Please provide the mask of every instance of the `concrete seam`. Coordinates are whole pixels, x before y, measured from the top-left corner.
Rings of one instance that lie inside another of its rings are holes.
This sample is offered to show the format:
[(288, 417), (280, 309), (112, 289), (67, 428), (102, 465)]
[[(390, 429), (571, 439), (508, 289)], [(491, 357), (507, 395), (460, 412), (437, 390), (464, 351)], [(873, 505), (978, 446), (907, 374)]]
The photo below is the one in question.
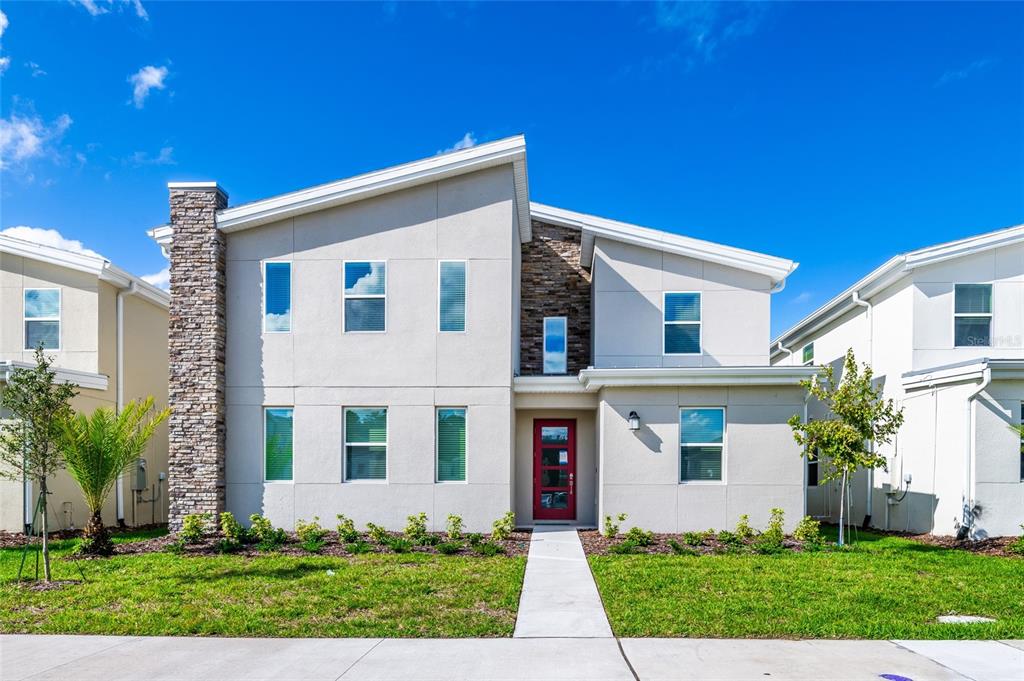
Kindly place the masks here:
[(888, 641), (897, 647), (906, 651), (916, 656), (922, 657), (957, 675), (969, 680), (970, 681), (978, 681), (978, 680), (959, 671), (951, 668), (935, 659), (929, 656), (915, 651), (902, 645), (897, 640), (890, 640)]
[(360, 656), (341, 673), (334, 681), (339, 681), (343, 677), (385, 640), (384, 638), (379, 638), (373, 646)]
[(640, 678), (634, 668), (625, 652), (620, 639), (616, 636), (614, 639), (618, 648), (619, 652), (633, 677), (636, 681), (640, 681)]

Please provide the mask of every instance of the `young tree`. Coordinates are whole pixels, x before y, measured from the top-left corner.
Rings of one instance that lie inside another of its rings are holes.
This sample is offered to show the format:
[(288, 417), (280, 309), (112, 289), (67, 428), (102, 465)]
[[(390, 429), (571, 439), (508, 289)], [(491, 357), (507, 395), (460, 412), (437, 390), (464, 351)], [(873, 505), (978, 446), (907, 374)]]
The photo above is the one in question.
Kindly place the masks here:
[(42, 519), (42, 549), (45, 581), (49, 582), (51, 577), (48, 540), (47, 479), (63, 467), (62, 457), (56, 444), (60, 436), (61, 422), (70, 412), (70, 401), (78, 394), (73, 385), (57, 382), (55, 372), (49, 368), (54, 358), (45, 356), (41, 346), (35, 350), (36, 367), (29, 369), (17, 369), (10, 375), (0, 401), (0, 405), (11, 412), (13, 419), (0, 424), (0, 476), (19, 481), (23, 475), (38, 484), (40, 508)]
[(799, 415), (794, 415), (789, 421), (796, 440), (802, 447), (801, 456), (811, 459), (819, 458), (828, 464), (821, 481), (841, 480), (839, 531), (839, 544), (844, 545), (844, 522), (847, 485), (858, 468), (876, 469), (885, 466), (885, 458), (877, 453), (877, 445), (889, 443), (903, 423), (902, 407), (897, 409), (893, 400), (882, 398), (882, 391), (872, 386), (873, 370), (866, 363), (860, 371), (851, 348), (846, 354), (841, 379), (836, 384), (832, 365), (826, 365), (817, 377), (801, 383), (811, 397), (821, 402), (829, 411), (828, 417), (803, 422)]
[(80, 551), (96, 555), (110, 555), (114, 549), (102, 518), (102, 508), (105, 500), (121, 474), (133, 467), (159, 424), (169, 416), (170, 409), (153, 414), (154, 399), (150, 396), (140, 403), (131, 401), (118, 413), (109, 408), (97, 408), (90, 417), (80, 413), (68, 415), (61, 423), (61, 435), (58, 445), (63, 455), (68, 472), (79, 484), (90, 513), (90, 518), (84, 530)]

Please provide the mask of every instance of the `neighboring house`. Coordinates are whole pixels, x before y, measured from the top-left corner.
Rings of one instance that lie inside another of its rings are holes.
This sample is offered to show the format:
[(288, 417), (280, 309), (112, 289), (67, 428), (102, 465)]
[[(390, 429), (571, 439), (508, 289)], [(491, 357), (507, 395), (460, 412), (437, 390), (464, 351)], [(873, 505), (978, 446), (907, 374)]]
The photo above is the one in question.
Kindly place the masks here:
[[(34, 367), (34, 349), (40, 342), (55, 361), (52, 366), (59, 380), (74, 383), (80, 392), (71, 405), (77, 410), (88, 414), (98, 407), (116, 408), (131, 400), (153, 395), (158, 408), (166, 407), (168, 294), (123, 271), (101, 257), (74, 252), (0, 235), (0, 392), (15, 369)], [(167, 470), (167, 428), (160, 427), (145, 452), (146, 490), (132, 491), (140, 476), (127, 474), (109, 499), (103, 515), (105, 523), (137, 525), (166, 521), (166, 483), (158, 478)], [(89, 515), (77, 484), (62, 470), (48, 486), (51, 492), (48, 502), (50, 527), (56, 529), (83, 528)], [(0, 480), (0, 530), (22, 531), (31, 524), (39, 489), (30, 481)]]
[[(905, 253), (891, 259), (777, 338), (772, 345), (772, 362), (779, 366), (832, 364), (838, 368), (847, 349), (852, 347), (858, 360), (869, 363), (886, 395), (904, 408), (905, 422), (894, 443), (880, 449), (888, 460), (887, 470), (858, 476), (853, 486), (851, 518), (858, 523), (868, 515), (872, 526), (945, 535), (968, 533), (977, 537), (1017, 534), (1024, 519), (1024, 447), (1010, 426), (1021, 423), (1024, 398), (1024, 225)], [(817, 484), (817, 464), (809, 470), (808, 513), (834, 519), (838, 512), (838, 484)], [(820, 405), (814, 405), (810, 415), (820, 414)]]
[(804, 514), (804, 467), (786, 420), (805, 411), (800, 382), (814, 369), (768, 365), (770, 297), (797, 265), (787, 260), (529, 202), (524, 138), (516, 137), (230, 208), (217, 183), (170, 183), (171, 223), (151, 231), (171, 260), (170, 393), (174, 412), (170, 425), (171, 527), (178, 528), (185, 513), (231, 511), (243, 519), (257, 512), (290, 529), (298, 519), (332, 521), (336, 513), (400, 529), (410, 513), (426, 512), (437, 529), (450, 513), (461, 514), (470, 530), (483, 530), (510, 508), (520, 524), (563, 522), (594, 526), (604, 514), (629, 513), (629, 524), (663, 532), (731, 527), (743, 513), (762, 526), (774, 506), (785, 509), (790, 527)]

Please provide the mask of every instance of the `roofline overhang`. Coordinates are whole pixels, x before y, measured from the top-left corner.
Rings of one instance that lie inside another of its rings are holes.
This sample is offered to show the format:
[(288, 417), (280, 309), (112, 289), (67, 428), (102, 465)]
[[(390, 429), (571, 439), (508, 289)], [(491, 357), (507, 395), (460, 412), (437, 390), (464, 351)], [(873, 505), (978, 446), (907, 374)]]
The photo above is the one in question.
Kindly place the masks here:
[(7, 236), (0, 234), (0, 251), (22, 257), (93, 275), (120, 290), (129, 290), (155, 304), (165, 308), (169, 307), (170, 297), (168, 293), (114, 265), (103, 257), (74, 252)]
[(820, 372), (820, 368), (809, 366), (749, 366), (741, 367), (628, 368), (602, 369), (589, 368), (580, 372), (579, 380), (588, 391), (609, 387), (679, 387), (702, 386), (798, 386), (800, 382), (811, 378)]
[(595, 242), (598, 237), (706, 261), (760, 274), (769, 277), (773, 287), (783, 282), (798, 266), (794, 261), (778, 257), (658, 230), (533, 202), (529, 206), (533, 218), (548, 223), (581, 231), (581, 261), (589, 267), (593, 260)]
[(513, 379), (513, 389), (515, 393), (522, 394), (576, 394), (588, 392), (577, 375), (560, 375), (558, 376), (518, 376)]
[(969, 381), (974, 382), (982, 378), (986, 369), (991, 370), (992, 380), (1024, 380), (1024, 360), (1010, 359), (996, 359), (983, 358), (952, 364), (938, 366), (906, 373), (901, 376), (903, 388), (909, 390), (926, 389), (961, 383)]
[[(56, 367), (52, 367), (58, 382), (77, 385), (82, 388), (103, 391), (108, 389), (109, 380), (108, 375)], [(11, 360), (0, 360), (0, 382), (6, 383), (14, 371), (18, 369), (32, 369), (36, 367), (35, 363)]]

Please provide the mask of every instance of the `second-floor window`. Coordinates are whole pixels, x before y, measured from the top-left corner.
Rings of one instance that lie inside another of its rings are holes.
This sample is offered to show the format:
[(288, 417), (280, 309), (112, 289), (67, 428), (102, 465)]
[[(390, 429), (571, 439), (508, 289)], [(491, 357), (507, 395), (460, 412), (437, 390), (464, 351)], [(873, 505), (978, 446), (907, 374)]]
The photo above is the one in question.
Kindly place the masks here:
[(814, 359), (814, 346), (813, 342), (804, 346), (802, 350), (802, 363), (805, 365), (809, 365), (813, 363)]
[(543, 374), (563, 374), (567, 372), (567, 317), (545, 317), (543, 321)]
[(265, 262), (264, 267), (264, 333), (283, 333), (291, 331), (291, 262)]
[(954, 306), (954, 346), (959, 347), (991, 346), (992, 307), (992, 284), (956, 284)]
[(466, 328), (466, 261), (439, 261), (439, 332), (464, 332)]
[(664, 296), (663, 343), (664, 354), (669, 355), (701, 354), (701, 294), (697, 292), (666, 292)]
[(348, 261), (344, 263), (343, 324), (344, 332), (384, 332), (386, 328), (386, 263), (382, 261)]
[(60, 346), (61, 290), (56, 288), (31, 288), (24, 290), (24, 349), (33, 350), (41, 345), (45, 350), (58, 350)]

